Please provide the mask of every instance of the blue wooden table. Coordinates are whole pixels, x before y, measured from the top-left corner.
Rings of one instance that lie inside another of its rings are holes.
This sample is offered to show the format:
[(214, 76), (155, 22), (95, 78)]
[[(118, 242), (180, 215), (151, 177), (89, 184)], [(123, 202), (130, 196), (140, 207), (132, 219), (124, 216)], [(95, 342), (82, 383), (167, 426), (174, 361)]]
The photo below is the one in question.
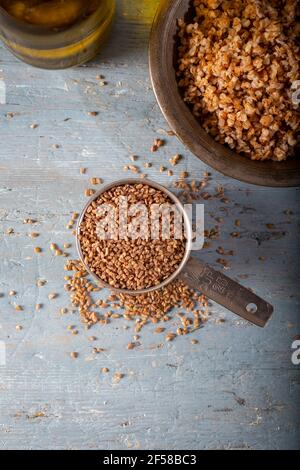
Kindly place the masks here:
[[(165, 136), (168, 129), (155, 101), (148, 76), (147, 51), (149, 31), (158, 1), (119, 0), (116, 23), (110, 41), (96, 60), (84, 66), (69, 70), (52, 72), (35, 69), (20, 62), (1, 46), (0, 53), (1, 104), (0, 109), (0, 295), (0, 346), (6, 349), (6, 361), (0, 367), (0, 448), (7, 449), (264, 449), (299, 448), (300, 366), (291, 363), (292, 343), (300, 332), (299, 301), (299, 192), (295, 189), (277, 189), (261, 188), (239, 183), (211, 170), (187, 151), (175, 137)], [(177, 152), (185, 156), (175, 170), (174, 181), (182, 170), (201, 180), (205, 171), (211, 171), (212, 179), (207, 189), (213, 193), (218, 185), (222, 185), (230, 202), (222, 205), (217, 199), (205, 200), (206, 228), (220, 226), (220, 237), (200, 254), (207, 261), (218, 267), (218, 246), (234, 251), (227, 273), (273, 303), (275, 307), (274, 316), (265, 329), (254, 327), (214, 304), (209, 322), (193, 336), (200, 344), (192, 345), (190, 335), (158, 348), (151, 324), (142, 329), (141, 347), (128, 352), (125, 347), (135, 333), (123, 318), (85, 332), (77, 313), (62, 316), (59, 311), (70, 302), (64, 290), (64, 259), (51, 254), (49, 243), (72, 243), (71, 255), (77, 257), (73, 239), (66, 225), (73, 211), (80, 211), (86, 199), (84, 193), (90, 177), (97, 176), (108, 182), (124, 176), (123, 165), (130, 164), (129, 155), (138, 155), (137, 165), (152, 159), (153, 167), (146, 171), (149, 177), (169, 186), (173, 179), (158, 170)], [(150, 148), (156, 136), (166, 139), (166, 145), (151, 157)], [(112, 383), (115, 371), (125, 374), (120, 383)], [(92, 355), (94, 345), (107, 349), (103, 354)], [(80, 333), (76, 337), (67, 329), (71, 323)], [(107, 86), (99, 86), (98, 74), (104, 75)], [(37, 279), (47, 279), (45, 287), (36, 287)], [(32, 230), (41, 234), (36, 240), (27, 236)], [(86, 338), (92, 334), (99, 338), (93, 345)], [(69, 358), (72, 351), (80, 352), (77, 361)], [(38, 256), (33, 250), (38, 244), (44, 251)], [(51, 291), (59, 294), (56, 299), (48, 301)], [(100, 374), (102, 366), (110, 369), (110, 374)], [(15, 311), (15, 303), (24, 306), (24, 311)], [(24, 223), (27, 219), (35, 219), (34, 227)], [(37, 303), (43, 304), (41, 311), (34, 310)], [(88, 168), (85, 175), (79, 174), (82, 167)], [(230, 235), (239, 230), (239, 239)], [(10, 290), (17, 291), (15, 296), (8, 296)], [(97, 110), (98, 116), (88, 115)], [(221, 216), (225, 221), (215, 222)]]

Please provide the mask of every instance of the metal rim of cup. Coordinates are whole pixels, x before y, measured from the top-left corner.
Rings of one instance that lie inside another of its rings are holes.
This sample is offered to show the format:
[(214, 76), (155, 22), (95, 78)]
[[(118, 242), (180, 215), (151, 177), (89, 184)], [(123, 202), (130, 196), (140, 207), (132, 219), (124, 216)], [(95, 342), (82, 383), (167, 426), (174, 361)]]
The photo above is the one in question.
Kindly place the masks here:
[[(174, 280), (180, 274), (187, 262), (190, 256), (192, 239), (192, 229), (190, 221), (182, 204), (178, 198), (169, 190), (160, 184), (148, 179), (143, 179), (129, 178), (115, 181), (104, 186), (91, 197), (85, 205), (78, 219), (76, 230), (76, 246), (80, 259), (86, 270), (97, 282), (102, 287), (107, 288), (114, 292), (131, 295), (135, 295), (146, 294), (162, 288), (166, 286)], [(95, 274), (85, 262), (79, 239), (80, 231), (80, 227), (86, 212), (92, 202), (98, 198), (102, 194), (118, 186), (126, 185), (127, 184), (144, 184), (164, 192), (175, 204), (183, 216), (186, 239), (186, 247), (184, 256), (178, 268), (173, 274), (158, 285), (143, 289), (136, 290), (132, 290), (117, 288), (105, 282), (96, 274)]]

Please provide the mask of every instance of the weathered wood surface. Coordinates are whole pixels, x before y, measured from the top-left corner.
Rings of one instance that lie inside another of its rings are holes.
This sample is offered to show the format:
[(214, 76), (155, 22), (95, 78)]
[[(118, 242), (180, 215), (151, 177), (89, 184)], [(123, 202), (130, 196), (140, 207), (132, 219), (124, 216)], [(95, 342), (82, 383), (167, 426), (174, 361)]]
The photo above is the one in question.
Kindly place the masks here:
[[(107, 349), (106, 353), (95, 356), (77, 315), (60, 317), (58, 310), (69, 302), (63, 290), (63, 260), (51, 256), (48, 248), (39, 256), (33, 254), (33, 245), (48, 247), (51, 241), (61, 243), (72, 239), (65, 227), (73, 210), (80, 210), (85, 200), (83, 193), (89, 176), (101, 176), (106, 182), (124, 176), (122, 168), (131, 153), (140, 155), (140, 161), (146, 161), (152, 141), (167, 127), (155, 101), (148, 77), (147, 58), (148, 36), (157, 1), (119, 0), (117, 20), (111, 40), (97, 59), (86, 66), (64, 71), (50, 72), (35, 69), (21, 63), (2, 47), (0, 51), (0, 77), (6, 84), (6, 104), (0, 104), (0, 256), (0, 293), (6, 294), (0, 300), (0, 340), (5, 341), (7, 350), (6, 366), (0, 366), (0, 449), (117, 449), (142, 448), (146, 449), (277, 448), (299, 448), (300, 369), (291, 362), (291, 344), (299, 332), (299, 193), (296, 189), (276, 190), (241, 184), (213, 172), (209, 190), (221, 183), (231, 203), (227, 204), (228, 214), (221, 228), (221, 237), (200, 255), (214, 265), (218, 256), (215, 250), (220, 245), (234, 250), (229, 274), (257, 291), (275, 306), (275, 316), (264, 330), (251, 326), (214, 304), (212, 319), (194, 337), (199, 339), (199, 346), (192, 345), (188, 336), (158, 349), (152, 347), (160, 341), (153, 334), (153, 327), (149, 326), (142, 331), (142, 348), (126, 352), (126, 345), (132, 337), (132, 330), (124, 330), (124, 320), (116, 321), (104, 327), (96, 327), (92, 333), (99, 338), (97, 345)], [(167, 145), (152, 158), (157, 162), (147, 175), (163, 183), (169, 183), (169, 178), (159, 172), (159, 165), (167, 163), (169, 157), (178, 152), (185, 156), (175, 172), (187, 170), (196, 178), (201, 178), (207, 168), (187, 151), (175, 138), (168, 138)], [(205, 204), (207, 228), (215, 224), (213, 216), (222, 214), (220, 203), (213, 199)], [(26, 235), (32, 228), (22, 222), (26, 217), (38, 220), (34, 229), (42, 234), (34, 241)], [(230, 238), (235, 219), (241, 219), (241, 239)], [(124, 380), (112, 386), (112, 373), (117, 370), (125, 373)], [(78, 326), (79, 334), (76, 338), (66, 330), (69, 323)], [(95, 76), (100, 73), (105, 76), (108, 85), (100, 88)], [(45, 287), (37, 289), (36, 278), (45, 278), (49, 281)], [(59, 292), (58, 300), (48, 302), (48, 292)], [(14, 312), (13, 301), (25, 306), (24, 312)], [(68, 353), (75, 350), (80, 352), (78, 361), (71, 360)], [(103, 377), (99, 372), (101, 367), (108, 367), (113, 372)], [(44, 303), (44, 308), (39, 312), (34, 311), (35, 303)], [(17, 290), (16, 300), (7, 296), (10, 289)], [(80, 166), (90, 169), (85, 176), (79, 174)], [(98, 110), (98, 117), (90, 117), (87, 112)], [(17, 113), (11, 120), (5, 116), (8, 112)], [(266, 223), (274, 223), (274, 229), (266, 229)], [(24, 326), (22, 331), (15, 331), (16, 324)], [(15, 232), (8, 236), (6, 232), (11, 226)], [(36, 130), (29, 127), (32, 123), (38, 123)], [(283, 212), (288, 209), (294, 212), (289, 215)]]

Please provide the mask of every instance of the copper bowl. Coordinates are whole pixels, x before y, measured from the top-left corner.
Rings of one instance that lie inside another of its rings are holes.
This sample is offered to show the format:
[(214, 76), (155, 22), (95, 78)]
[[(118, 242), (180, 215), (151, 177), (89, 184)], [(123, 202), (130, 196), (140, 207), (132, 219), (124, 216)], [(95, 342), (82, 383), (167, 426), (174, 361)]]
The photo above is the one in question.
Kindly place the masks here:
[(227, 147), (218, 143), (206, 133), (183, 100), (178, 89), (175, 72), (176, 54), (177, 19), (187, 17), (191, 4), (191, 0), (162, 0), (155, 18), (151, 32), (149, 58), (150, 64), (150, 72), (153, 88), (159, 105), (169, 125), (183, 143), (187, 147), (202, 161), (225, 175), (241, 181), (263, 186), (278, 187), (291, 187), (300, 186), (300, 156), (293, 157), (282, 162), (264, 161), (254, 161), (232, 151)]

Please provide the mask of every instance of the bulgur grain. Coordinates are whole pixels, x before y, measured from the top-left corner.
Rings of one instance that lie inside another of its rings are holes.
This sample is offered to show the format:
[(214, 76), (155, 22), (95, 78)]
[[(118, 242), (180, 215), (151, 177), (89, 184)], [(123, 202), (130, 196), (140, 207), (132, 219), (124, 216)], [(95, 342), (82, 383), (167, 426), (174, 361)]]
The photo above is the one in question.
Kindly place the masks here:
[(165, 339), (167, 342), (170, 342), (174, 340), (176, 336), (174, 333), (168, 333)]
[(183, 157), (179, 154), (177, 154), (171, 158), (169, 159), (171, 160), (169, 160), (172, 166), (178, 165), (177, 164), (182, 158)]
[(135, 165), (128, 165), (128, 169), (134, 173), (139, 173), (139, 168)]
[(152, 152), (156, 152), (159, 148), (163, 146), (165, 142), (161, 139), (158, 138), (157, 140), (156, 138), (150, 150)]
[(159, 334), (164, 332), (165, 330), (165, 328), (159, 327), (157, 327), (154, 331), (154, 332)]
[(36, 238), (39, 237), (39, 233), (35, 232), (32, 232), (28, 235), (32, 238)]
[(93, 185), (98, 185), (102, 184), (103, 181), (101, 181), (103, 180), (97, 177), (94, 177), (90, 179), (90, 184)]
[(86, 197), (91, 197), (94, 193), (95, 195), (95, 190), (90, 188), (87, 188), (84, 193)]
[(113, 381), (117, 383), (123, 378), (124, 378), (124, 374), (122, 373), (116, 372), (118, 373), (115, 373), (113, 377)]
[(56, 298), (57, 298), (58, 294), (56, 293), (49, 293), (48, 295), (48, 299), (51, 300), (52, 300)]

